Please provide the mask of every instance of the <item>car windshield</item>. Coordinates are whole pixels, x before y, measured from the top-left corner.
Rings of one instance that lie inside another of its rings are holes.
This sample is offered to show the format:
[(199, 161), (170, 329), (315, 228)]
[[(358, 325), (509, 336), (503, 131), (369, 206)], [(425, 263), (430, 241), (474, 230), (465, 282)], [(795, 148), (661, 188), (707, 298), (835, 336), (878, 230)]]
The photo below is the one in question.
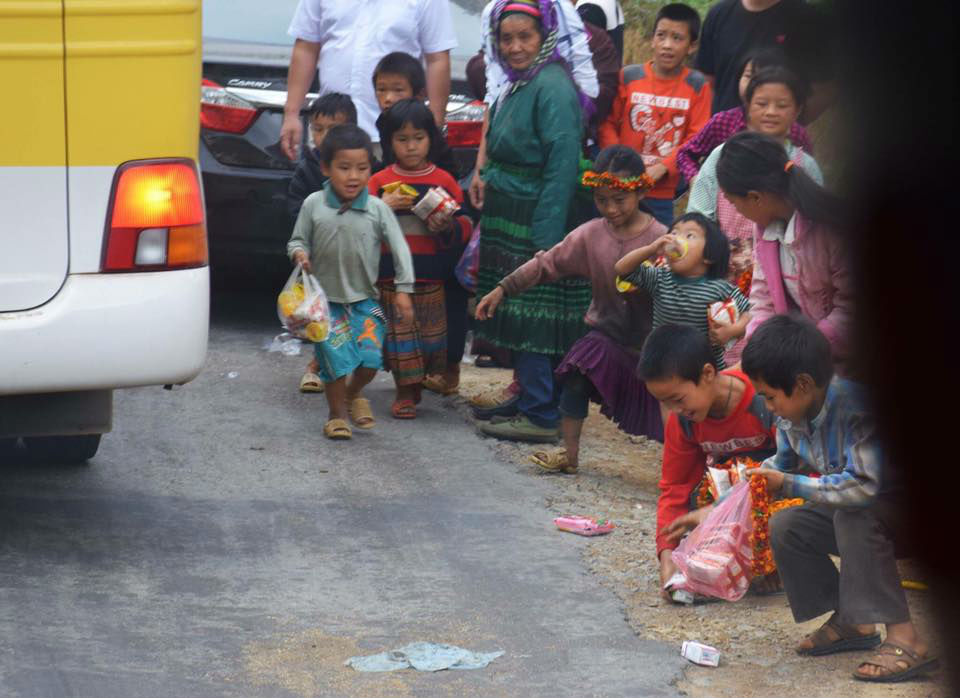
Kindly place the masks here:
[[(203, 34), (205, 38), (250, 43), (259, 43), (290, 46), (294, 40), (286, 33), (297, 5), (297, 0), (203, 0)], [(486, 0), (452, 0), (450, 4), (453, 22), (459, 45), (452, 53), (456, 56), (468, 58), (480, 48), (481, 40), (480, 15)]]

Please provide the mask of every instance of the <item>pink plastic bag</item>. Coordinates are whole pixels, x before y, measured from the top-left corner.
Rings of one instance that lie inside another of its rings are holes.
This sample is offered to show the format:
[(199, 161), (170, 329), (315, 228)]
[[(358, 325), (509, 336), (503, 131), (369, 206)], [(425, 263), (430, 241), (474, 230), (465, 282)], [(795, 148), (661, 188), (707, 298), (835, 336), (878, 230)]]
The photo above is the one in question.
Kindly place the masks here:
[(685, 578), (683, 583), (675, 587), (708, 596), (734, 601), (741, 599), (749, 587), (753, 557), (753, 551), (749, 539), (753, 525), (751, 515), (752, 504), (749, 483), (745, 480), (734, 486), (729, 493), (710, 513), (705, 520), (690, 533), (672, 553), (673, 560)]

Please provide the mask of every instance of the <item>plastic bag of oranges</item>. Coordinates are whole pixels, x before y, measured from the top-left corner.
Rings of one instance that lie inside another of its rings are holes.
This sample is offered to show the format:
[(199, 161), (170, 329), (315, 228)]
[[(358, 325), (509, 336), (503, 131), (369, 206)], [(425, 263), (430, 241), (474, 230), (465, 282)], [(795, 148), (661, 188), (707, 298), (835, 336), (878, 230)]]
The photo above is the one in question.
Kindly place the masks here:
[(326, 295), (313, 275), (304, 272), (301, 265), (297, 264), (278, 297), (277, 302), (278, 317), (283, 325), (291, 334), (315, 343), (325, 341), (328, 335), (330, 312)]

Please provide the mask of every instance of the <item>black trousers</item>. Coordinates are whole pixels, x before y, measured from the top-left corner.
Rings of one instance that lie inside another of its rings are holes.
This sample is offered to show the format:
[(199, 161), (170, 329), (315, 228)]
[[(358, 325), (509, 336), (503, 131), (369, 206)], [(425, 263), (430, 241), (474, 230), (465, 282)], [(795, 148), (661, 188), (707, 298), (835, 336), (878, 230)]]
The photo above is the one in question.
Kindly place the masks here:
[[(842, 509), (823, 504), (808, 504), (782, 510), (770, 518), (770, 540), (772, 550), (795, 620), (803, 622), (836, 610), (840, 621), (847, 624), (900, 623), (911, 618), (897, 567), (893, 534), (887, 523), (891, 521), (882, 507)], [(839, 555), (842, 563), (839, 572), (829, 555)]]

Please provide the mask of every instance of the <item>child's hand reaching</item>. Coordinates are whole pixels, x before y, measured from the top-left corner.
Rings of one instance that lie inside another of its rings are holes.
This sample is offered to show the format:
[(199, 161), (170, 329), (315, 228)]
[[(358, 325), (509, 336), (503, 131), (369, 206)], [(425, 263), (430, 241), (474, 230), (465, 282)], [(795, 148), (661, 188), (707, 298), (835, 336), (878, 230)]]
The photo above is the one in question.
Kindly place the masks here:
[(404, 194), (398, 190), (389, 193), (385, 192), (381, 197), (382, 201), (388, 205), (394, 211), (406, 209), (410, 209), (414, 205), (415, 197)]
[(300, 264), (305, 272), (312, 273), (312, 266), (310, 262), (309, 256), (303, 249), (298, 249), (294, 252), (293, 259), (294, 264)]
[(414, 313), (411, 299), (409, 294), (404, 292), (396, 292), (394, 299), (394, 306), (396, 319), (398, 323), (405, 324), (412, 322), (414, 319)]
[(667, 542), (673, 543), (679, 541), (687, 531), (694, 529), (704, 520), (713, 508), (713, 504), (695, 510), (679, 517), (663, 528), (660, 533), (666, 536)]
[(660, 162), (657, 162), (646, 169), (646, 174), (655, 182), (663, 178), (668, 172), (667, 167)]
[(502, 301), (505, 295), (502, 287), (498, 286), (481, 299), (476, 308), (475, 316), (478, 321), (484, 321), (493, 317), (497, 308)]

